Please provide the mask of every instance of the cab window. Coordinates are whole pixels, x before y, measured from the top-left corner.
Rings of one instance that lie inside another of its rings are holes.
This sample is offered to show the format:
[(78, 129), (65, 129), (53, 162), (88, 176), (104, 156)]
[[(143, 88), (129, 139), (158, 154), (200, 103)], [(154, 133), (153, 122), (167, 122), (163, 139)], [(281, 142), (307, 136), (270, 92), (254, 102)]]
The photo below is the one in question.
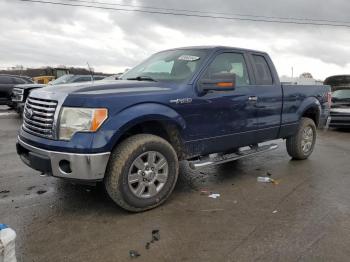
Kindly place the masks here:
[(271, 85), (273, 84), (273, 80), (271, 72), (267, 62), (264, 56), (260, 55), (253, 55), (252, 54), (255, 71), (256, 84), (259, 85)]
[(250, 85), (250, 81), (246, 64), (243, 54), (237, 53), (223, 53), (218, 55), (211, 63), (204, 74), (204, 78), (208, 79), (212, 79), (215, 75), (227, 73), (234, 73), (236, 76), (236, 86), (241, 86)]

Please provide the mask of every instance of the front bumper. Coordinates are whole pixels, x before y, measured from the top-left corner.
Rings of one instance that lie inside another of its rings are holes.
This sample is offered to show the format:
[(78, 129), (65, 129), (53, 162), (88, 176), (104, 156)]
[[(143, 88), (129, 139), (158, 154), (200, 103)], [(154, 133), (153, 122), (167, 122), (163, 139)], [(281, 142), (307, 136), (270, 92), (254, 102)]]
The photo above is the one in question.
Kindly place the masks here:
[(46, 150), (31, 145), (22, 141), (18, 136), (17, 147), (17, 152), (24, 163), (30, 167), (43, 173), (62, 178), (87, 181), (101, 181), (104, 177), (110, 154), (110, 152), (91, 154), (70, 153)]

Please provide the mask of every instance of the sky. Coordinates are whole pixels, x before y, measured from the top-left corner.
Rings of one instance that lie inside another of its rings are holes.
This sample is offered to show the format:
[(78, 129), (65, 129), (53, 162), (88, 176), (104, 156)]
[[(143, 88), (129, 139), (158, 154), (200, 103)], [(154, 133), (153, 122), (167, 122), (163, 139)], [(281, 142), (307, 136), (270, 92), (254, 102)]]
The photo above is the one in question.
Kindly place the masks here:
[[(221, 45), (248, 48), (268, 52), (275, 64), (279, 75), (291, 76), (293, 67), (295, 76), (308, 71), (317, 79), (324, 79), (330, 75), (350, 74), (350, 0), (325, 1), (321, 0), (271, 0), (267, 1), (257, 0), (194, 0), (188, 1), (176, 0), (84, 0), (88, 2), (100, 2), (117, 4), (108, 6), (114, 8), (134, 9), (123, 5), (142, 6), (143, 11), (147, 7), (189, 10), (204, 12), (291, 18), (333, 20), (347, 22), (349, 27), (338, 27), (269, 23), (211, 18), (190, 17), (126, 11), (104, 10), (82, 7), (62, 6), (12, 0), (0, 0), (0, 69), (21, 64), (25, 67), (56, 66), (60, 65), (86, 67), (88, 62), (94, 70), (107, 73), (118, 73), (134, 66), (155, 52), (174, 47), (204, 45)], [(73, 0), (44, 0), (53, 2), (80, 3)], [(229, 16), (220, 14), (211, 14), (215, 16)]]

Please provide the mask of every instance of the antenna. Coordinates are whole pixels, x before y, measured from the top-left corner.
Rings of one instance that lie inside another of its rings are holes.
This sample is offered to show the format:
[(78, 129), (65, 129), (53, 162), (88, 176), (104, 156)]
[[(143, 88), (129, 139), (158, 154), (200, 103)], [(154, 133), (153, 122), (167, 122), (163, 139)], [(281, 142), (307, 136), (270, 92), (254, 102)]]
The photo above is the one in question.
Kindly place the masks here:
[(92, 68), (90, 66), (88, 61), (87, 63), (88, 69), (89, 69), (92, 81), (93, 84), (94, 82), (94, 77)]

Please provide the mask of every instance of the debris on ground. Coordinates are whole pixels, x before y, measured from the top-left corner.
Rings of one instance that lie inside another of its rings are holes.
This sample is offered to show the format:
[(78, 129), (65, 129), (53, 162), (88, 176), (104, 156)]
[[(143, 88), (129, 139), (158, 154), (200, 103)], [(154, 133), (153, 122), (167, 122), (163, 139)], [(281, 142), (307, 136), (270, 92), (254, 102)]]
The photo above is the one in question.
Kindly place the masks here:
[(129, 253), (130, 258), (136, 258), (140, 256), (142, 256), (135, 250), (130, 250)]
[(273, 175), (271, 173), (267, 171), (266, 174), (267, 176), (271, 177)]
[(257, 180), (258, 182), (265, 183), (272, 183), (273, 179), (269, 177), (258, 177)]
[(12, 262), (16, 261), (15, 247), (15, 243), (16, 235), (15, 231), (10, 228), (6, 225), (4, 224), (0, 224), (0, 261), (5, 262)]
[(221, 194), (215, 193), (213, 193), (208, 196), (209, 197), (215, 199), (221, 196), (219, 195)]
[(257, 180), (258, 182), (265, 183), (271, 183), (275, 185), (278, 185), (279, 184), (279, 180), (272, 179), (271, 177), (258, 177)]
[(200, 193), (200, 195), (210, 195), (211, 193), (211, 191), (207, 190), (201, 190)]
[(224, 211), (224, 209), (208, 209), (204, 210), (199, 210), (202, 212), (215, 212)]
[(26, 189), (29, 191), (30, 191), (36, 187), (37, 186), (31, 186)]
[(38, 190), (37, 193), (38, 194), (40, 195), (46, 193), (48, 191), (44, 190)]
[(275, 214), (279, 211), (277, 210), (275, 210), (271, 213)]
[(145, 248), (145, 249), (149, 250), (147, 249), (150, 249), (151, 243), (153, 243), (160, 240), (160, 231), (158, 229), (154, 229), (153, 231), (152, 229), (152, 237), (151, 241), (146, 243)]
[(217, 199), (216, 198), (220, 197), (220, 194), (216, 193), (214, 193), (211, 191), (205, 189), (200, 191), (200, 195), (205, 195), (211, 198)]
[(160, 233), (158, 229), (154, 230), (152, 230), (152, 241), (154, 242), (155, 241), (159, 241), (160, 239)]
[(1, 192), (0, 190), (0, 195), (1, 193), (6, 194), (11, 192), (8, 190), (2, 190)]

